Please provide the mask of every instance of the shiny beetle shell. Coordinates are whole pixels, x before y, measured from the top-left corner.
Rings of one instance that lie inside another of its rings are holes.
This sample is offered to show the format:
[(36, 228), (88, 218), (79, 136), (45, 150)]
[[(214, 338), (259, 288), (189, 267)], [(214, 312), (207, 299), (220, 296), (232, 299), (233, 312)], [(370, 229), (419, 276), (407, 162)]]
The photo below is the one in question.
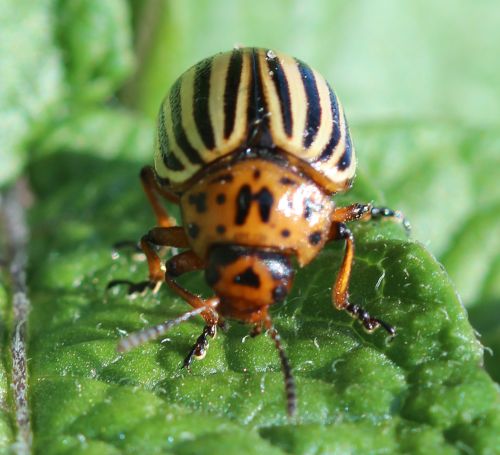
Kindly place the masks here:
[(320, 74), (298, 59), (266, 49), (240, 48), (202, 60), (179, 77), (162, 103), (159, 113), (155, 166), (158, 176), (173, 190), (184, 187), (214, 162), (226, 159), (235, 152), (254, 147), (266, 148), (275, 154), (283, 154), (290, 163), (299, 168), (329, 193), (343, 191), (349, 188), (355, 172), (355, 156), (342, 106), (328, 83)]

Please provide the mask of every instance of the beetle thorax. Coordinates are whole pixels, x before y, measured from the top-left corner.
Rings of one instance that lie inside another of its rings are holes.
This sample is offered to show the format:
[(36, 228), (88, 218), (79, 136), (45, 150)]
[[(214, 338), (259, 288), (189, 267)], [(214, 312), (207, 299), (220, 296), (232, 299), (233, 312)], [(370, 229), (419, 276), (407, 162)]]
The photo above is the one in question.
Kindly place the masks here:
[(327, 240), (331, 223), (331, 214), (334, 208), (331, 198), (313, 181), (293, 168), (260, 158), (254, 158), (240, 161), (206, 174), (180, 197), (183, 221), (192, 249), (198, 256), (207, 259), (210, 249), (213, 245), (230, 244), (283, 252), (296, 255), (300, 265), (307, 264), (317, 255)]

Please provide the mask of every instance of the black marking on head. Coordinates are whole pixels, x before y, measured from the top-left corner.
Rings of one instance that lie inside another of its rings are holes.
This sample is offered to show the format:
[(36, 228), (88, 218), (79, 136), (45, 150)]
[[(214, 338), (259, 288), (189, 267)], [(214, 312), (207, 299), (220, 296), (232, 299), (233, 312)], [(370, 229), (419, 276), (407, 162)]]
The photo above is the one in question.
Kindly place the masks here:
[(223, 225), (220, 224), (216, 226), (216, 232), (219, 234), (224, 234), (226, 231), (226, 227)]
[(234, 128), (236, 117), (236, 110), (238, 95), (238, 91), (240, 83), (243, 58), (241, 50), (240, 49), (233, 50), (229, 64), (224, 95), (224, 138), (229, 138)]
[(256, 288), (260, 288), (260, 277), (253, 271), (252, 267), (248, 267), (245, 271), (239, 274), (234, 277), (233, 282), (240, 285), (245, 286)]
[(174, 84), (171, 90), (169, 98), (171, 112), (172, 126), (176, 142), (181, 149), (192, 164), (204, 164), (198, 152), (190, 143), (187, 137), (184, 129), (182, 123), (181, 91), (181, 77)]
[(283, 177), (280, 179), (280, 183), (284, 185), (290, 185), (294, 186), (297, 185), (297, 182), (292, 179), (291, 179), (287, 177)]
[(247, 217), (250, 210), (250, 206), (252, 201), (252, 196), (251, 187), (246, 184), (241, 187), (236, 199), (236, 216), (235, 223), (238, 225), (243, 225), (245, 222)]
[(187, 226), (187, 230), (190, 237), (194, 239), (198, 236), (199, 232), (199, 226), (195, 223), (189, 223)]
[(206, 201), (206, 193), (204, 192), (199, 192), (201, 193), (194, 194), (190, 194), (188, 198), (188, 200), (189, 204), (194, 205), (198, 213), (202, 213), (206, 212), (207, 208)]
[(232, 174), (228, 173), (227, 174), (223, 174), (216, 177), (209, 182), (211, 183), (228, 183), (232, 182), (234, 178)]
[(259, 169), (255, 169), (253, 173), (253, 176), (254, 180), (258, 180), (260, 178), (261, 172)]
[(316, 231), (311, 234), (310, 234), (308, 239), (310, 244), (314, 246), (318, 245), (321, 241), (322, 237), (322, 235), (321, 231)]
[(278, 94), (285, 133), (288, 137), (292, 137), (293, 125), (293, 119), (291, 107), (291, 99), (288, 81), (278, 58), (274, 57), (275, 58), (267, 58), (267, 64), (275, 86), (275, 88)]
[(184, 170), (184, 166), (182, 164), (177, 158), (169, 149), (169, 145), (168, 134), (166, 130), (165, 121), (165, 117), (164, 106), (163, 103), (160, 107), (158, 118), (158, 131), (157, 133), (158, 143), (163, 161), (166, 167), (171, 170), (176, 171)]
[(283, 229), (281, 232), (281, 236), (285, 238), (289, 237), (290, 235), (290, 231), (287, 229)]
[(306, 130), (304, 132), (304, 136), (303, 143), (306, 148), (310, 146), (314, 140), (320, 127), (322, 114), (319, 94), (314, 74), (311, 68), (307, 65), (299, 60), (297, 60), (298, 67), (302, 80), (306, 94), (307, 102)]
[(218, 193), (216, 197), (216, 203), (219, 205), (221, 205), (225, 203), (226, 199), (226, 197), (224, 193)]
[(288, 291), (286, 287), (282, 285), (278, 285), (273, 289), (272, 294), (273, 301), (277, 303), (283, 301), (286, 297), (288, 293)]
[(339, 111), (337, 99), (333, 91), (329, 85), (328, 87), (329, 91), (330, 103), (332, 114), (333, 121), (332, 124), (332, 129), (330, 139), (328, 143), (323, 150), (319, 156), (315, 161), (325, 161), (329, 160), (333, 152), (333, 151), (340, 141), (341, 133), (339, 118)]
[(193, 114), (199, 134), (205, 146), (209, 149), (213, 149), (215, 144), (214, 135), (209, 109), (210, 77), (213, 58), (208, 58), (197, 64), (195, 70), (193, 105)]

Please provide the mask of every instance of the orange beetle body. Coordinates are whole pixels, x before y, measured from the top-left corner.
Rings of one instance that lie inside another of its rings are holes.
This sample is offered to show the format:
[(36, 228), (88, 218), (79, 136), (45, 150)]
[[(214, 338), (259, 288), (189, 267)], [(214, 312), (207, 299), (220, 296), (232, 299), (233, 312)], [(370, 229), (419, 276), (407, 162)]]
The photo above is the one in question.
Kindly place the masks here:
[[(154, 169), (149, 167), (143, 169), (141, 176), (144, 188), (157, 217), (158, 225), (142, 238), (141, 247), (149, 261), (149, 280), (138, 284), (129, 283), (131, 293), (149, 287), (156, 290), (164, 281), (194, 309), (176, 319), (125, 337), (118, 348), (125, 351), (161, 335), (172, 326), (200, 313), (207, 325), (183, 363), (188, 368), (194, 358), (203, 358), (209, 341), (226, 317), (254, 325), (254, 335), (267, 328), (278, 349), (285, 377), (289, 415), (295, 412), (295, 390), (290, 367), (268, 312), (269, 306), (284, 300), (292, 287), (294, 273), (290, 258), (295, 257), (299, 266), (304, 266), (314, 259), (329, 240), (346, 241), (346, 253), (332, 292), (332, 300), (336, 308), (345, 310), (360, 321), (368, 331), (383, 326), (392, 336), (395, 330), (383, 321), (372, 317), (360, 306), (349, 302), (348, 287), (354, 253), (353, 237), (345, 222), (384, 216), (395, 218), (406, 223), (399, 212), (364, 204), (355, 204), (342, 208), (335, 208), (332, 195), (350, 188), (356, 166), (355, 156), (343, 110), (333, 91), (322, 76), (303, 62), (288, 56), (265, 49), (243, 48), (216, 55), (202, 61), (185, 72), (175, 83), (160, 107)], [(214, 292), (213, 298), (205, 299), (191, 293), (177, 283), (176, 277), (194, 270), (203, 270), (207, 282)], [(181, 206), (182, 227), (175, 225), (157, 199), (159, 195)], [(162, 265), (155, 246), (168, 246), (186, 249)]]

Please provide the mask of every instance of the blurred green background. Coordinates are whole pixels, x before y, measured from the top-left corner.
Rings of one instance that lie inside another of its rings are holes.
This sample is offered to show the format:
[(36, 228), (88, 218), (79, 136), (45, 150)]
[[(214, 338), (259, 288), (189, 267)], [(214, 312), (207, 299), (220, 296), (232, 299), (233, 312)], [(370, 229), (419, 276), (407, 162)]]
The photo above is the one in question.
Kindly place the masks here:
[(160, 102), (174, 78), (202, 58), (237, 45), (270, 47), (298, 57), (323, 73), (334, 87), (346, 110), (358, 156), (359, 174), (369, 182), (379, 202), (402, 209), (414, 225), (413, 237), (423, 243), (444, 265), (453, 280), (487, 351), (484, 359), (491, 376), (500, 381), (500, 95), (500, 3), (495, 0), (460, 1), (334, 0), (180, 0), (36, 0), (0, 1), (0, 184), (7, 187), (30, 167), (30, 172), (41, 172), (36, 167), (39, 159), (61, 151), (93, 154), (105, 159), (125, 158), (138, 166), (152, 162), (154, 119)]

